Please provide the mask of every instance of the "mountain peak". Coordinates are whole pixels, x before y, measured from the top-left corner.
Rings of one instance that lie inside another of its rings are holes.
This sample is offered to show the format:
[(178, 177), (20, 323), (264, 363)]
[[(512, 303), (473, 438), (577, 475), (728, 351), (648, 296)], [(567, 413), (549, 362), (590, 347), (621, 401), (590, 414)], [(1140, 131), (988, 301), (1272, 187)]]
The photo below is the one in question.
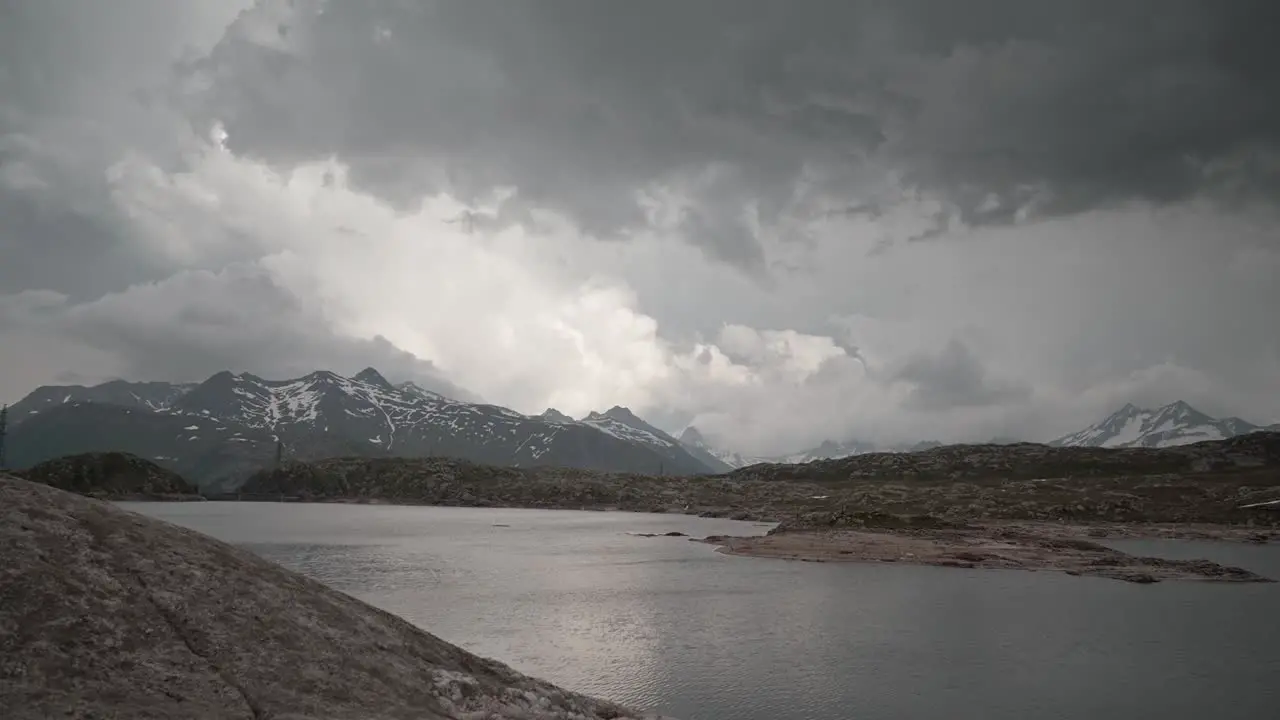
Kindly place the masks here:
[(603, 414), (606, 417), (628, 424), (641, 420), (629, 408), (615, 405)]
[(338, 374), (328, 370), (316, 370), (302, 377), (301, 380), (312, 382), (332, 382), (340, 377)]
[(396, 388), (378, 371), (372, 367), (366, 367), (354, 376), (353, 380), (390, 390)]
[(1185, 401), (1177, 400), (1154, 410), (1139, 408), (1130, 402), (1101, 422), (1081, 431), (1056, 440), (1051, 444), (1063, 446), (1115, 447), (1167, 447), (1211, 440), (1218, 440), (1255, 431), (1258, 427), (1237, 418), (1214, 418), (1196, 409)]
[(695, 426), (691, 425), (683, 430), (678, 438), (680, 442), (697, 446), (704, 446), (707, 444), (705, 438)]
[(542, 413), (538, 417), (549, 422), (562, 423), (571, 423), (575, 421), (566, 414), (554, 408), (549, 407)]

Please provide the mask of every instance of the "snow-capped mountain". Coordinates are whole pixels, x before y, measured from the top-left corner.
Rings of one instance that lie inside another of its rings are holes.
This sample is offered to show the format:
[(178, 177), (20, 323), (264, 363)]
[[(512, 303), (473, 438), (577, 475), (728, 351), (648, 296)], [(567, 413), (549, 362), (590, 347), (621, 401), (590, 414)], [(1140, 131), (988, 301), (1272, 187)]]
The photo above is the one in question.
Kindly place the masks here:
[(1184, 402), (1178, 401), (1156, 409), (1145, 409), (1128, 404), (1102, 421), (1076, 433), (1058, 439), (1049, 444), (1056, 446), (1073, 446), (1118, 448), (1129, 447), (1168, 447), (1210, 440), (1224, 439), (1261, 430), (1258, 426), (1235, 417), (1218, 419), (1202, 413)]
[(826, 440), (817, 447), (771, 460), (771, 462), (790, 464), (796, 464), (810, 462), (817, 460), (837, 459), (880, 451), (875, 444), (856, 440), (841, 442)]
[[(70, 394), (72, 405), (105, 404), (124, 408), (111, 400), (141, 395), (147, 398), (128, 407), (180, 419), (184, 439), (174, 448), (157, 450), (150, 438), (143, 453), (124, 446), (114, 448), (153, 459), (182, 457), (183, 443), (203, 442), (206, 436), (241, 431), (281, 440), (288, 456), (306, 459), (347, 455), (376, 456), (451, 456), (491, 464), (519, 466), (552, 465), (624, 472), (682, 474), (704, 473), (721, 469), (698, 460), (673, 439), (621, 408), (576, 422), (554, 411), (530, 417), (499, 406), (456, 401), (409, 383), (394, 385), (371, 367), (350, 378), (322, 370), (291, 380), (271, 381), (246, 373), (219, 372), (196, 386), (169, 386), (163, 393), (156, 383), (120, 384), (147, 388), (150, 394), (122, 387), (105, 396), (98, 388), (40, 388), (15, 406), (11, 415), (34, 418)], [(72, 423), (74, 412), (58, 414), (63, 424), (75, 425), (78, 441), (63, 443), (63, 454), (79, 451), (76, 445), (97, 444), (91, 424)], [(44, 423), (46, 431), (57, 434), (56, 423)], [(77, 391), (86, 398), (76, 403)]]
[(683, 430), (678, 439), (681, 444), (691, 452), (699, 452), (718, 461), (731, 470), (765, 462), (770, 462), (768, 458), (745, 455), (715, 447), (708, 442), (697, 428), (693, 426), (688, 426)]
[(115, 380), (92, 386), (75, 385), (59, 386), (41, 386), (10, 408), (10, 416), (15, 423), (64, 404), (91, 402), (162, 411), (170, 409), (176, 401), (197, 385), (191, 383), (133, 382)]
[[(839, 443), (829, 440), (816, 447), (799, 452), (775, 456), (765, 456), (747, 455), (717, 448), (710, 444), (696, 427), (690, 425), (680, 435), (679, 441), (688, 448), (700, 450), (717, 459), (732, 469), (763, 463), (790, 464), (806, 463), (816, 460), (835, 459), (879, 451), (908, 451), (907, 448), (896, 449), (880, 448), (871, 443), (855, 440)], [(919, 443), (920, 447), (911, 449), (926, 449), (934, 445), (929, 443)]]
[(624, 440), (648, 446), (664, 456), (678, 462), (684, 456), (691, 455), (711, 472), (724, 472), (732, 469), (717, 457), (700, 449), (687, 447), (676, 438), (644, 421), (627, 408), (618, 405), (603, 413), (593, 412), (581, 420), (582, 423)]

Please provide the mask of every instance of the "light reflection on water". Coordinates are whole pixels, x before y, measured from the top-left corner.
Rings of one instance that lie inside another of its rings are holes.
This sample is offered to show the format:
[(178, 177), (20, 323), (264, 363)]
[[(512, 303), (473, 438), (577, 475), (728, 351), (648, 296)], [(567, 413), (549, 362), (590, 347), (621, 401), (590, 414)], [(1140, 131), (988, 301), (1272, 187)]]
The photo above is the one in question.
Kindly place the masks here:
[[(925, 718), (1267, 718), (1280, 706), (1280, 585), (1232, 586), (1185, 583), (1144, 586), (1057, 574), (878, 565), (810, 564), (728, 557), (681, 538), (641, 538), (627, 533), (678, 530), (694, 535), (761, 533), (765, 525), (674, 516), (614, 513), (334, 505), (192, 503), (127, 506), (239, 544), (399, 615), (452, 642), (565, 686), (687, 720), (825, 720)], [(1150, 542), (1134, 549), (1145, 554), (1209, 557), (1280, 577), (1280, 548)]]

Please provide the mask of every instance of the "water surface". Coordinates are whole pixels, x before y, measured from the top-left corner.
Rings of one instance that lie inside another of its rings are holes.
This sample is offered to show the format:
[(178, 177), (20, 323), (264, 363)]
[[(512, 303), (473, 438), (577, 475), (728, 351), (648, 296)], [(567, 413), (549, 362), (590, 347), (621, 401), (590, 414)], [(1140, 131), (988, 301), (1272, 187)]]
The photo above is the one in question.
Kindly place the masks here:
[[(751, 534), (768, 530), (761, 524), (649, 514), (273, 503), (124, 503), (128, 507), (233, 542), (404, 617), (447, 640), (570, 688), (688, 720), (1074, 719), (1255, 720), (1280, 716), (1280, 585), (1133, 584), (1045, 572), (991, 571), (890, 565), (822, 564), (728, 557), (681, 538), (641, 538), (628, 533)], [(1161, 541), (1128, 541), (1114, 545), (1144, 554), (1215, 559), (1280, 578), (1280, 547)]]

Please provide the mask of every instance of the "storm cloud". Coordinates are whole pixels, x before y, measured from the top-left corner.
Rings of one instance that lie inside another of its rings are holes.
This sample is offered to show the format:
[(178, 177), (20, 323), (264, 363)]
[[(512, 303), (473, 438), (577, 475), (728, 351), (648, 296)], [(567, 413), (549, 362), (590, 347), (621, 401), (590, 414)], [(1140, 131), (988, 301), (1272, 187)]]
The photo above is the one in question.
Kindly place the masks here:
[(1272, 69), (1280, 59), (1268, 29), (1280, 25), (1280, 8), (1266, 0), (1054, 3), (987, 0), (965, 3), (816, 1), (785, 7), (767, 0), (619, 3), (565, 0), (520, 4), (380, 1), (368, 3), (292, 3), (293, 12), (243, 15), (207, 59), (192, 66), (182, 80), (202, 88), (191, 99), (201, 120), (226, 124), (231, 149), (281, 164), (336, 155), (351, 164), (354, 181), (407, 204), (442, 190), (471, 201), (504, 187), (519, 188), (511, 201), (564, 210), (589, 234), (605, 238), (647, 224), (643, 193), (674, 185), (690, 200), (676, 229), (714, 257), (749, 264), (761, 261), (757, 238), (792, 213), (806, 214), (825, 202), (880, 207), (913, 192), (941, 204), (945, 219), (980, 225), (1073, 213), (1138, 201), (1170, 203), (1205, 194), (1238, 201), (1273, 193), (1280, 165), (1280, 79)]
[(622, 404), (674, 430), (691, 421), (717, 442), (745, 452), (776, 452), (852, 436), (875, 441), (1041, 439), (1076, 429), (1123, 404), (1186, 400), (1207, 412), (1279, 420), (1280, 357), (1280, 283), (1280, 193), (1280, 48), (1271, 39), (1280, 7), (1266, 0), (1041, 2), (660, 0), (645, 3), (273, 0), (177, 3), (123, 0), (109, 8), (66, 0), (23, 0), (3, 5), (0, 46), (0, 397), (8, 400), (57, 377), (193, 380), (225, 368), (270, 376), (375, 365), (389, 375), (533, 412), (552, 405), (575, 414)]

